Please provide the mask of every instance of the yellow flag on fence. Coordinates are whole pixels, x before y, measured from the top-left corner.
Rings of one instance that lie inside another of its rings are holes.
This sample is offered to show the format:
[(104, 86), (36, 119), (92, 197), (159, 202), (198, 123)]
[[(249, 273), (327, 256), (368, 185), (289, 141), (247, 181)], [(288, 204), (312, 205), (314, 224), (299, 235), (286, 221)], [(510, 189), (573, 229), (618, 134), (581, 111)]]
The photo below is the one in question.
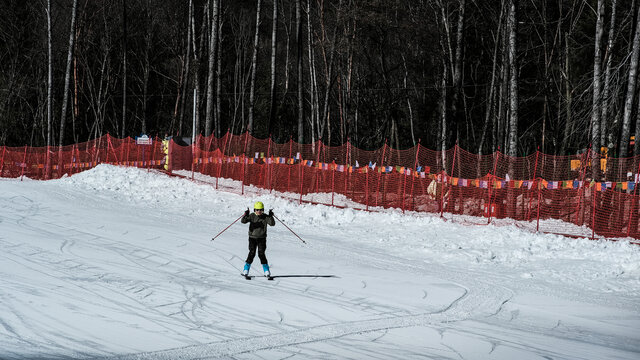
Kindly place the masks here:
[(579, 169), (581, 165), (581, 164), (580, 160), (571, 160), (571, 170), (574, 171)]

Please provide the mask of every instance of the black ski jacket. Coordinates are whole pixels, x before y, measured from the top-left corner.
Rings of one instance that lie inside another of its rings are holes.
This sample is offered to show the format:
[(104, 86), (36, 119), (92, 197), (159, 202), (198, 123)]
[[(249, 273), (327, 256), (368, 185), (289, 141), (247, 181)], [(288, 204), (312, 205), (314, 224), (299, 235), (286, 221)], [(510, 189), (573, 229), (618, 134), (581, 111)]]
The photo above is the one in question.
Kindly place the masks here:
[(266, 214), (258, 215), (254, 213), (250, 213), (250, 214), (241, 218), (241, 223), (249, 223), (249, 229), (248, 233), (250, 238), (267, 238), (267, 225), (271, 226), (275, 226), (275, 221), (273, 217)]

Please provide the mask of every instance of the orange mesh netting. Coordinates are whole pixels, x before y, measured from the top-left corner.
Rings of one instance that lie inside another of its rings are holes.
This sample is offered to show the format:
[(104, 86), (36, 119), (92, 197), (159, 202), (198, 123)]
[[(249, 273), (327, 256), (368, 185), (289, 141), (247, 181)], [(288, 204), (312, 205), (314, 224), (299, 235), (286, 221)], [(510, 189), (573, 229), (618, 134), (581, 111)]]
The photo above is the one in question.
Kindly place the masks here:
[(236, 135), (228, 133), (222, 137), (198, 137), (195, 145), (181, 146), (172, 140), (164, 141), (157, 138), (141, 143), (129, 138), (117, 139), (107, 135), (89, 142), (60, 147), (3, 147), (0, 160), (0, 177), (42, 179), (53, 179), (85, 170), (102, 163), (172, 171), (187, 170), (210, 176), (217, 187), (219, 178), (239, 181), (242, 186), (228, 187), (223, 190), (243, 193), (246, 185), (276, 192), (280, 196), (299, 201), (368, 210), (379, 208), (395, 208), (405, 211), (436, 213), (455, 221), (472, 224), (514, 225), (536, 231), (580, 237), (631, 237), (640, 240), (640, 198), (637, 191), (640, 156), (629, 158), (607, 158), (589, 150), (580, 155), (556, 156), (537, 152), (529, 156), (513, 158), (499, 152), (486, 155), (472, 154), (456, 146), (446, 151), (434, 151), (419, 145), (407, 150), (395, 150), (387, 146), (371, 151), (358, 149), (347, 143), (340, 146), (327, 146), (319, 141), (312, 144), (299, 144), (292, 141), (279, 145), (268, 139), (257, 139), (248, 134)]

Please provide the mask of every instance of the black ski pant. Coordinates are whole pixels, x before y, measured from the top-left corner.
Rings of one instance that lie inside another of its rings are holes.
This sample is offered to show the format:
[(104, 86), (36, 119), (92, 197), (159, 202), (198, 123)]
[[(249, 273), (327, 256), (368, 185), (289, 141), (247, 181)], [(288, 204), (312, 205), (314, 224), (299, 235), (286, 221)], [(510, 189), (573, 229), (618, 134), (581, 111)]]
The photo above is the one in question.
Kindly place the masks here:
[(268, 264), (268, 262), (265, 254), (266, 248), (266, 238), (253, 238), (249, 237), (249, 252), (245, 263), (251, 264), (253, 261), (256, 254), (256, 247), (258, 252), (258, 256), (262, 264)]

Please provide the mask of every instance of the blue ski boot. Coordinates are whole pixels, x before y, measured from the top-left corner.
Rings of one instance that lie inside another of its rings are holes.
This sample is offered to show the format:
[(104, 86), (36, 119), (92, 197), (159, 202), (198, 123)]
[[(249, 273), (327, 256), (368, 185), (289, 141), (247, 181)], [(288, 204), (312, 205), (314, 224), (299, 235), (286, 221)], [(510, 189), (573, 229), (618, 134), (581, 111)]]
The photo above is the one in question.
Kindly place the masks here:
[(265, 277), (271, 277), (270, 268), (269, 270), (269, 265), (267, 264), (262, 264)]
[(242, 275), (247, 276), (249, 272), (251, 265), (252, 264), (246, 263), (245, 262), (244, 268), (242, 272)]

